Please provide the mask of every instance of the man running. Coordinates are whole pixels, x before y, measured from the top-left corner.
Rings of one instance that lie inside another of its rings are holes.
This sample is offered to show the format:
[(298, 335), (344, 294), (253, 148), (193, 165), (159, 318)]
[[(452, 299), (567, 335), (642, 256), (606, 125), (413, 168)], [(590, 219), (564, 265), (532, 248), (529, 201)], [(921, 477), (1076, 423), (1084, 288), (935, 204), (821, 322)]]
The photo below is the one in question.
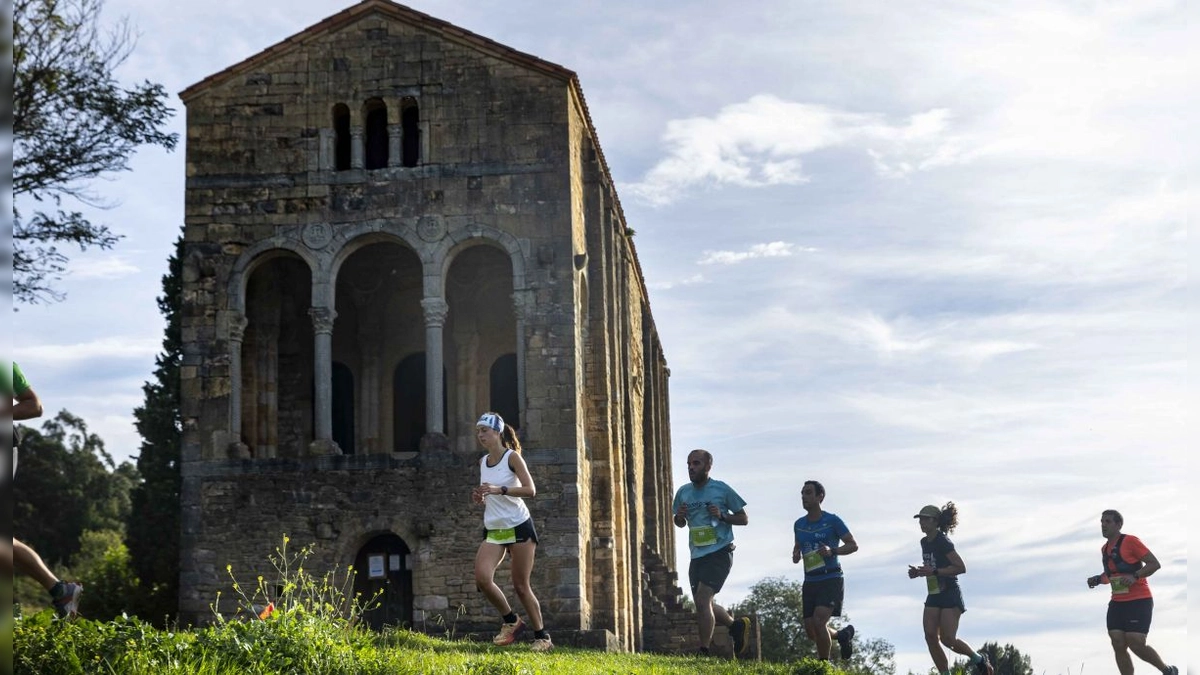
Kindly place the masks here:
[(691, 558), (688, 574), (698, 618), (699, 654), (708, 654), (716, 622), (728, 627), (735, 655), (742, 655), (747, 648), (750, 623), (749, 617), (733, 618), (726, 609), (714, 603), (714, 595), (720, 591), (730, 572), (733, 558), (733, 525), (746, 526), (749, 520), (744, 508), (746, 503), (729, 485), (709, 477), (714, 458), (707, 450), (697, 449), (689, 453), (687, 463), (690, 482), (678, 489), (673, 502), (673, 522), (677, 528), (688, 527)]
[(1109, 509), (1102, 512), (1101, 533), (1107, 541), (1101, 547), (1103, 572), (1087, 579), (1088, 588), (1093, 588), (1101, 584), (1110, 584), (1112, 594), (1107, 613), (1107, 627), (1119, 672), (1123, 675), (1132, 675), (1135, 669), (1129, 652), (1157, 668), (1165, 675), (1179, 675), (1178, 667), (1166, 665), (1155, 650), (1146, 643), (1152, 617), (1153, 601), (1147, 579), (1162, 566), (1151, 551), (1136, 536), (1122, 534), (1123, 517), (1117, 510)]
[(829, 660), (833, 641), (838, 641), (842, 660), (850, 659), (852, 653), (852, 640), (855, 630), (851, 624), (835, 631), (827, 624), (832, 616), (841, 616), (844, 593), (844, 579), (838, 556), (851, 554), (858, 550), (858, 545), (844, 523), (837, 515), (823, 511), (821, 505), (825, 496), (825, 489), (819, 481), (809, 480), (803, 484), (801, 495), (802, 505), (807, 513), (794, 523), (795, 543), (792, 556), (793, 565), (803, 561), (805, 578), (802, 587), (803, 616), (806, 633), (816, 646), (819, 659)]

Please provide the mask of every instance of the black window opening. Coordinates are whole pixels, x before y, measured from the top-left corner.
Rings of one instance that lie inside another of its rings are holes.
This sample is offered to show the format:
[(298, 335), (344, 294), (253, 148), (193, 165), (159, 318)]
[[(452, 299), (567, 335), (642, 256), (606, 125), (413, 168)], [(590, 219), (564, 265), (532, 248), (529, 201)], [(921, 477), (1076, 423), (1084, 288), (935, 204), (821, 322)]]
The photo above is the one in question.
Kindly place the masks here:
[[(393, 380), (393, 452), (411, 452), (419, 450), (421, 438), (427, 433), (426, 414), (426, 361), (424, 352), (413, 354), (403, 359), (395, 368)], [(443, 416), (443, 430), (447, 424), (447, 399), (445, 370), (443, 370), (442, 404)]]
[(351, 148), (350, 115), (349, 108), (344, 104), (339, 103), (332, 108), (332, 120), (335, 138), (334, 143), (334, 169), (340, 171), (351, 169)]
[(387, 108), (381, 99), (371, 99), (364, 105), (365, 119), (364, 150), (364, 168), (371, 170), (388, 167), (388, 149)]
[(411, 97), (405, 97), (401, 103), (402, 153), (401, 162), (403, 167), (416, 167), (420, 161), (420, 118), (418, 105), (415, 99)]
[(349, 367), (339, 362), (334, 362), (332, 369), (332, 437), (344, 454), (349, 455), (355, 454), (354, 377)]
[(519, 430), (521, 421), (517, 389), (517, 361), (516, 354), (506, 354), (496, 359), (490, 369), (490, 409), (500, 414), (507, 424)]

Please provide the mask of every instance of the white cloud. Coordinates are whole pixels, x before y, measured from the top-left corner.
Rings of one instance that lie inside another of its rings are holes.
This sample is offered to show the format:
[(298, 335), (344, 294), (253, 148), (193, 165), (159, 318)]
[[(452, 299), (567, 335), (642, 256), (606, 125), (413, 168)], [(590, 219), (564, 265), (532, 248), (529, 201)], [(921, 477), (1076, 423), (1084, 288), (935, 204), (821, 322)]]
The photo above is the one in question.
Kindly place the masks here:
[(134, 337), (109, 336), (85, 342), (57, 344), (44, 344), (21, 346), (14, 349), (14, 360), (24, 363), (35, 362), (45, 366), (57, 368), (72, 367), (82, 362), (100, 361), (115, 359), (152, 359), (161, 349), (161, 339), (138, 335)]
[(794, 244), (781, 241), (777, 241), (764, 244), (756, 244), (744, 251), (705, 251), (702, 258), (696, 262), (700, 265), (718, 264), (729, 265), (740, 263), (750, 259), (765, 258), (790, 257), (797, 250), (805, 252), (814, 252), (818, 249), (808, 247), (797, 249)]
[(141, 270), (135, 265), (129, 262), (125, 256), (120, 254), (114, 254), (101, 257), (81, 257), (74, 261), (70, 268), (70, 274), (75, 280), (115, 279), (138, 274)]
[(852, 147), (871, 154), (882, 176), (893, 177), (954, 161), (955, 153), (946, 134), (950, 116), (948, 109), (935, 109), (913, 115), (905, 122), (892, 125), (883, 114), (848, 112), (817, 104), (790, 101), (764, 93), (745, 101), (725, 106), (714, 117), (695, 117), (668, 121), (663, 138), (669, 153), (645, 174), (642, 181), (629, 187), (633, 193), (652, 205), (666, 205), (677, 199), (686, 190), (697, 185), (730, 185), (748, 187), (803, 184), (811, 179), (803, 171), (802, 156), (827, 148)]

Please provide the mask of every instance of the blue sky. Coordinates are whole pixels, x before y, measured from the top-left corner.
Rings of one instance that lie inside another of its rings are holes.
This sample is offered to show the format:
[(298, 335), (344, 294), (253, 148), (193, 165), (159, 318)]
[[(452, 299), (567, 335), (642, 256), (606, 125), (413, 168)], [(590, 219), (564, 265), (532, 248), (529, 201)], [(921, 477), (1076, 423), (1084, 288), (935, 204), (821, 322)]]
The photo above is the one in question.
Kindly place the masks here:
[[(738, 530), (738, 560), (721, 600), (731, 604), (767, 575), (800, 578), (789, 558), (802, 480), (819, 478), (830, 490), (825, 506), (846, 520), (863, 549), (847, 559), (847, 612), (862, 634), (894, 643), (899, 673), (930, 667), (920, 631), (922, 591), (903, 571), (920, 556), (914, 514), (923, 504), (956, 500), (963, 515), (955, 540), (968, 566), (962, 638), (1010, 642), (1032, 657), (1036, 673), (1116, 673), (1103, 627), (1106, 598), (1083, 583), (1098, 565), (1099, 511), (1114, 506), (1166, 565), (1152, 580), (1158, 603), (1150, 642), (1171, 662), (1185, 665), (1187, 615), (1187, 203), (1197, 195), (1186, 179), (1198, 167), (1194, 127), (1196, 48), (1185, 34), (1197, 11), (1179, 2), (821, 2), (526, 2), (414, 2), (417, 9), (578, 72), (634, 237), (669, 364), (676, 482), (687, 480), (683, 457), (696, 446), (715, 453), (714, 476), (731, 484), (749, 501), (750, 526)], [(183, 213), (183, 154), (149, 149), (135, 157), (132, 171), (93, 185), (113, 206), (97, 216), (126, 237), (115, 250), (74, 256), (64, 304), (19, 307), (11, 347), (50, 409), (79, 413), (119, 457), (137, 453), (131, 417), (163, 335), (155, 298)], [(108, 16), (128, 15), (142, 35), (120, 76), (161, 82), (174, 93), (346, 7), (319, 0), (181, 3), (108, 0)]]

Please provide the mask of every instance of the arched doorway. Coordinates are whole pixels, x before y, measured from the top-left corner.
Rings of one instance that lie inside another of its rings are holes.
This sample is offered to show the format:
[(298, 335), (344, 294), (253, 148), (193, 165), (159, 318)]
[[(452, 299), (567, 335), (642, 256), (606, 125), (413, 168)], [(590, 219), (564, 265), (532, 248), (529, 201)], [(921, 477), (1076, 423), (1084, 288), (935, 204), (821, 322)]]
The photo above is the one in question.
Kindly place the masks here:
[(372, 607), (363, 614), (363, 619), (369, 627), (377, 630), (387, 626), (412, 626), (413, 606), (413, 588), (409, 559), (410, 549), (400, 537), (390, 532), (372, 538), (359, 550), (354, 563), (355, 573), (354, 592), (365, 602), (375, 597)]

